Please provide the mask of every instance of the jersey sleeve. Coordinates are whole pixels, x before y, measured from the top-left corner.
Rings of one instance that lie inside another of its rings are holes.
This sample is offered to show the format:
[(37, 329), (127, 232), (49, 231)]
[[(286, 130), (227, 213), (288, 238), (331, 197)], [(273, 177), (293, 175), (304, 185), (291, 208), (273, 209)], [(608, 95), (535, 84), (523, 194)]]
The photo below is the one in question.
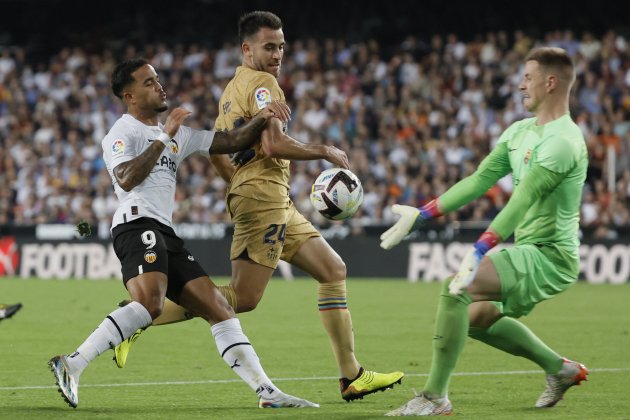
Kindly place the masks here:
[(279, 86), (276, 78), (269, 74), (261, 72), (260, 76), (254, 79), (248, 88), (248, 111), (252, 117), (258, 114), (259, 111), (267, 106), (271, 101), (276, 100), (284, 102), (285, 98), (282, 90)]
[(534, 163), (528, 172), (514, 192), (504, 209), (500, 211), (493, 221), (490, 226), (498, 233), (502, 240), (507, 239), (514, 231), (532, 205), (539, 199), (546, 196), (557, 187), (566, 175), (551, 170), (541, 165)]
[(131, 160), (139, 154), (140, 141), (141, 141), (140, 137), (136, 131), (132, 128), (127, 128), (121, 125), (114, 125), (104, 139), (102, 144), (104, 152), (104, 157), (107, 162), (108, 159), (112, 170), (119, 165), (123, 163)]
[(506, 142), (499, 142), (495, 148), (481, 163), (475, 172), (454, 185), (437, 199), (443, 213), (451, 212), (478, 198), (491, 188), (499, 179), (508, 174), (511, 170)]
[(181, 153), (180, 157), (182, 160), (193, 154), (200, 154), (205, 156), (209, 156), (209, 150), (214, 139), (215, 131), (198, 130), (185, 126), (180, 126), (176, 136), (175, 135), (175, 140), (179, 142), (181, 149)]
[(535, 162), (539, 165), (551, 171), (558, 173), (566, 173), (576, 164), (577, 158), (575, 154), (573, 144), (566, 137), (556, 136), (556, 137), (547, 139), (538, 150)]

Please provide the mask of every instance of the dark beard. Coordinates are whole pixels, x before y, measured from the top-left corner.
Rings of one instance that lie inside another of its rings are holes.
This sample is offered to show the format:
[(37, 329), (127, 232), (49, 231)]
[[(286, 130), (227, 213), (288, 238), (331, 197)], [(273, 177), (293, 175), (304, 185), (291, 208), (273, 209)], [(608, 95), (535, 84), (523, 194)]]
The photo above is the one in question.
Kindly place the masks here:
[(166, 105), (162, 105), (156, 108), (155, 109), (156, 112), (161, 113), (167, 110), (168, 108), (168, 106)]

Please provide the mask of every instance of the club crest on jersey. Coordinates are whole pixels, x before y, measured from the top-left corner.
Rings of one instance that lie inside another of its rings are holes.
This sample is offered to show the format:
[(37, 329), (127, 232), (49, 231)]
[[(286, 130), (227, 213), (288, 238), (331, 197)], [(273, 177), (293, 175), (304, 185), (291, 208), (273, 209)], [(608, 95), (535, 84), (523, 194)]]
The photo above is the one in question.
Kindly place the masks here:
[(157, 260), (157, 256), (156, 252), (152, 250), (149, 250), (145, 252), (144, 257), (145, 261), (150, 264), (153, 263)]
[(529, 148), (527, 152), (525, 155), (524, 160), (524, 164), (527, 165), (531, 158), (532, 152), (531, 148), (530, 150)]
[(256, 90), (255, 95), (256, 102), (258, 109), (262, 109), (266, 107), (272, 100), (270, 91), (266, 88), (265, 87), (261, 87)]
[(113, 155), (116, 155), (124, 153), (125, 148), (125, 144), (123, 140), (121, 139), (117, 139), (113, 142), (112, 149)]
[(172, 139), (168, 145), (170, 148), (173, 154), (177, 154), (179, 149), (178, 150), (178, 145), (176, 141)]

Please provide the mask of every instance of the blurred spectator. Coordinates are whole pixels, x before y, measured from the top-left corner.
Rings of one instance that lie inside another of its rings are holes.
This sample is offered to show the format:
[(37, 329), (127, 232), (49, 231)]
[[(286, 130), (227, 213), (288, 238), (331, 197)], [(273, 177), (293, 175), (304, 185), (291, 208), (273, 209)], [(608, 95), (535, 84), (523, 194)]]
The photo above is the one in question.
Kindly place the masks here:
[[(578, 77), (571, 101), (572, 114), (585, 136), (591, 159), (582, 208), (582, 225), (593, 228), (599, 237), (613, 237), (615, 228), (630, 227), (630, 51), (626, 38), (610, 30), (600, 40), (591, 33), (575, 34), (571, 31), (553, 31), (536, 40), (523, 31), (498, 31), (464, 42), (456, 34), (434, 35), (429, 41), (408, 35), (398, 44), (386, 45), (372, 39), (354, 43), (340, 39), (290, 39), (279, 80), (293, 113), (288, 133), (304, 142), (332, 143), (347, 151), (352, 169), (364, 183), (365, 199), (355, 225), (390, 223), (392, 216), (386, 207), (397, 202), (419, 206), (443, 192), (449, 186), (471, 173), (497, 141), (500, 133), (514, 120), (526, 117), (519, 94), (510, 94), (520, 82), (520, 60), (533, 46), (545, 44), (565, 48), (575, 60)], [(239, 45), (227, 41), (217, 51), (198, 44), (147, 43), (140, 51), (131, 45), (121, 50), (65, 48), (45, 61), (31, 61), (23, 48), (0, 48), (0, 184), (0, 222), (13, 224), (72, 223), (84, 218), (96, 226), (100, 237), (107, 237), (116, 199), (102, 160), (100, 142), (112, 123), (125, 109), (109, 90), (109, 76), (117, 60), (140, 55), (146, 57), (156, 68), (173, 100), (172, 106), (183, 105), (195, 110), (190, 126), (211, 129), (216, 118), (218, 97), (241, 60)], [(207, 223), (229, 221), (224, 206), (225, 184), (206, 159), (185, 160), (178, 172), (178, 202), (173, 221)], [(486, 222), (499, 212), (512, 192), (511, 177), (506, 177), (477, 202), (444, 219), (440, 223), (456, 220)], [(292, 162), (291, 193), (298, 209), (317, 223), (327, 222), (312, 210), (308, 198), (311, 183), (327, 162)], [(608, 147), (615, 149), (614, 192), (608, 189)]]

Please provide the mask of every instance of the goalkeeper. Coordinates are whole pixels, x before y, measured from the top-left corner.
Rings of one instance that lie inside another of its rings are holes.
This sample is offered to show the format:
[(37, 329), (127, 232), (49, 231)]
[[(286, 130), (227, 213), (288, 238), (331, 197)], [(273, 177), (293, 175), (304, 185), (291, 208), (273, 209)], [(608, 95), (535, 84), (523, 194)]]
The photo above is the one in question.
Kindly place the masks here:
[[(515, 319), (529, 313), (537, 303), (553, 297), (575, 282), (579, 273), (578, 230), (580, 201), (587, 170), (588, 160), (583, 134), (569, 116), (569, 93), (575, 78), (574, 67), (570, 58), (563, 49), (545, 47), (532, 50), (525, 59), (524, 76), (519, 86), (525, 108), (535, 116), (514, 123), (503, 133), (495, 149), (484, 159), (475, 173), (459, 182), (438, 198), (420, 209), (395, 204), (392, 210), (402, 217), (381, 236), (381, 247), (388, 250), (395, 246), (410, 232), (432, 219), (455, 210), (481, 196), (503, 176), (512, 173), (514, 189), (511, 199), (465, 256), (456, 275), (446, 280), (439, 298), (430, 373), (422, 393), (387, 415), (427, 415), (450, 414), (453, 409), (447, 395), (449, 382), (467, 335), (505, 352), (531, 360), (546, 372), (547, 387), (536, 402), (535, 407), (551, 407), (557, 403), (568, 389), (585, 379), (588, 371), (582, 364), (563, 358), (546, 345), (523, 324)], [(515, 246), (487, 256), (487, 252), (514, 233)]]

